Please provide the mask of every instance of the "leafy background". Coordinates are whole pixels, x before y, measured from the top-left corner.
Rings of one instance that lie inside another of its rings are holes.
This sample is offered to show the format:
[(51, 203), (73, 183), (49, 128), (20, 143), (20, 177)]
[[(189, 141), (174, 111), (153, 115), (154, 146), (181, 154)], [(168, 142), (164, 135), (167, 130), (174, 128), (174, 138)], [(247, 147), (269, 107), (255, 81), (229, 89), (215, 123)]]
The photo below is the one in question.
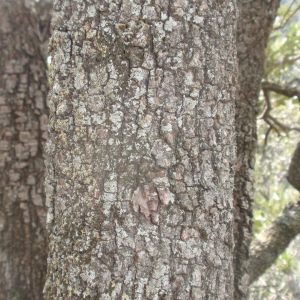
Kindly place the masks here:
[[(290, 98), (274, 93), (270, 93), (271, 115), (282, 124), (294, 130), (289, 130), (284, 127), (277, 126), (273, 128), (261, 117), (266, 107), (265, 97), (261, 91), (258, 103), (257, 137), (258, 141), (255, 170), (254, 174), (255, 178), (254, 210), (253, 225), (254, 237), (267, 227), (275, 218), (279, 216), (285, 206), (290, 202), (299, 199), (299, 193), (286, 181), (286, 175), (292, 155), (300, 138), (300, 126), (299, 101), (297, 97)], [(300, 90), (300, 1), (282, 1), (266, 51), (264, 80), (276, 83), (286, 87)], [(300, 237), (298, 236), (270, 269), (251, 286), (251, 300), (266, 299), (300, 299)]]

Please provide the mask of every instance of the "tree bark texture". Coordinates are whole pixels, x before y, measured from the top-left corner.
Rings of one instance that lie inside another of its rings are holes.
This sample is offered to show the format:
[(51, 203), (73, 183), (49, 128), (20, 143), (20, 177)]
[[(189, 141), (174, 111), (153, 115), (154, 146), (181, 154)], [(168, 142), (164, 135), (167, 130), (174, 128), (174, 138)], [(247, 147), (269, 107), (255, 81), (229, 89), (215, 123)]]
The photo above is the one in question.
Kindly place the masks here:
[(39, 300), (43, 299), (43, 286), (45, 281), (46, 271), (47, 240), (46, 235), (46, 216), (45, 195), (43, 186), (44, 180), (43, 145), (47, 136), (47, 112), (46, 99), (48, 88), (45, 59), (40, 50), (40, 42), (36, 18), (33, 12), (34, 1), (8, 1), (2, 0), (0, 4), (1, 17), (0, 24), (0, 128), (1, 135), (0, 148), (0, 265), (0, 300), (17, 299)]
[(269, 228), (262, 232), (255, 241), (251, 244), (250, 255), (250, 261), (249, 259), (250, 267), (249, 266), (250, 283), (251, 283), (260, 277), (276, 260), (279, 255), (286, 249), (289, 244), (300, 232), (300, 201), (292, 203), (286, 206), (281, 216), (274, 221), (272, 223)]
[(56, 0), (54, 6), (53, 34), (51, 39), (52, 59), (51, 79), (53, 83), (50, 94), (50, 138), (47, 144), (47, 169), (46, 188), (49, 211), (47, 220), (50, 233), (47, 282), (45, 286), (46, 299), (233, 299), (233, 198), (235, 151), (234, 126), (234, 108), (236, 76), (236, 9), (234, 1), (156, 1), (76, 1)]
[(263, 73), (264, 56), (264, 52), (280, 0), (271, 1), (255, 0), (238, 0), (239, 16), (237, 26), (237, 48), (239, 64), (239, 81), (240, 87), (236, 101), (236, 107), (235, 124), (237, 136), (237, 156), (234, 195), (235, 219), (234, 237), (235, 243), (234, 267), (235, 281), (235, 300), (248, 299), (249, 276), (248, 271), (249, 247), (251, 237), (251, 226), (253, 191), (253, 178), (252, 174), (255, 161), (256, 133), (256, 105)]
[(299, 141), (295, 150), (290, 163), (287, 176), (287, 179), (292, 186), (297, 190), (300, 191), (300, 143)]

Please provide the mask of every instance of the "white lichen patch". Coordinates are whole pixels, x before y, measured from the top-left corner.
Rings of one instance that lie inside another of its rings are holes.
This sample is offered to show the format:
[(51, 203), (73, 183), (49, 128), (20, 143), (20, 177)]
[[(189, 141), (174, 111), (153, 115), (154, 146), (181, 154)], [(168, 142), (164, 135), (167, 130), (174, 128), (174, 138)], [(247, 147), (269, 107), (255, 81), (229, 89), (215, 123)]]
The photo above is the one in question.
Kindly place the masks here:
[(169, 19), (165, 21), (164, 28), (166, 31), (171, 32), (173, 31), (173, 27), (174, 29), (177, 25), (177, 23), (171, 16)]
[(74, 80), (74, 87), (78, 90), (82, 89), (86, 84), (85, 75), (84, 70), (77, 70), (76, 73)]
[(109, 116), (109, 119), (113, 124), (112, 128), (111, 126), (112, 131), (116, 131), (120, 128), (122, 124), (121, 121), (123, 117), (123, 113), (121, 111), (117, 111), (113, 113)]
[(104, 183), (104, 188), (105, 192), (112, 193), (116, 193), (117, 191), (117, 181), (115, 180), (110, 180), (112, 181), (108, 181)]
[(88, 7), (87, 12), (88, 16), (91, 18), (95, 17), (96, 13), (96, 9), (94, 5), (92, 5)]
[(194, 22), (195, 23), (201, 26), (201, 24), (202, 26), (204, 22), (204, 18), (201, 16), (194, 16), (193, 20)]

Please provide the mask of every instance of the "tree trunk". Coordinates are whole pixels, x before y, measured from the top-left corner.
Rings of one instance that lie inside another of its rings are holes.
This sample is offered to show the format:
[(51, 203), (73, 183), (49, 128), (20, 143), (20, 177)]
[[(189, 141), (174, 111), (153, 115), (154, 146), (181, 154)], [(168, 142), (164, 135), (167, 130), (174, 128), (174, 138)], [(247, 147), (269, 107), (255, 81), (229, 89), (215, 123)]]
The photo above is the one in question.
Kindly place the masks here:
[(49, 209), (47, 222), (50, 234), (47, 282), (45, 287), (46, 299), (233, 299), (233, 219), (232, 210), (235, 154), (234, 115), (235, 86), (237, 74), (236, 44), (236, 9), (234, 1), (189, 2), (185, 1), (73, 1), (71, 5), (67, 0), (56, 1), (54, 9), (54, 29), (51, 42), (52, 54), (51, 78), (53, 83), (50, 95), (50, 138), (47, 145), (47, 170), (46, 187)]
[(2, 0), (0, 4), (0, 46), (1, 50), (0, 67), (0, 130), (1, 134), (0, 149), (0, 271), (0, 300), (17, 299), (39, 300), (43, 299), (43, 288), (46, 272), (47, 239), (46, 234), (46, 215), (45, 198), (43, 186), (44, 178), (43, 145), (47, 136), (47, 116), (46, 99), (48, 88), (45, 60), (40, 50), (39, 30), (36, 26), (36, 18), (33, 13), (35, 2), (18, 0), (12, 1)]
[(239, 77), (240, 89), (236, 101), (236, 111), (235, 124), (237, 136), (237, 155), (234, 196), (235, 220), (234, 238), (235, 242), (234, 267), (235, 281), (235, 300), (248, 299), (249, 278), (248, 271), (249, 247), (252, 231), (251, 226), (253, 191), (253, 171), (255, 158), (256, 136), (256, 106), (263, 72), (264, 56), (264, 52), (280, 0), (271, 1), (253, 0), (238, 0), (239, 11), (237, 41), (237, 45), (239, 65)]

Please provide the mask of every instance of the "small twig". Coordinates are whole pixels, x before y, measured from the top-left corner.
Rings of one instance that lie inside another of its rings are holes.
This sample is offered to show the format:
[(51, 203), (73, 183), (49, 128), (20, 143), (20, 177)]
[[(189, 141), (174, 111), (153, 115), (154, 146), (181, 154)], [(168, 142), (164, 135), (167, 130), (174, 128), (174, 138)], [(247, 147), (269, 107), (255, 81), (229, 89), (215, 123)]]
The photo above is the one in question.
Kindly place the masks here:
[(277, 30), (281, 29), (285, 27), (289, 21), (295, 14), (299, 9), (300, 7), (300, 5), (297, 6), (291, 14), (287, 17), (288, 13), (290, 12), (291, 8), (296, 1), (297, 0), (294, 0), (290, 5), (282, 19), (285, 21), (283, 22), (281, 22), (281, 24), (273, 29), (273, 30)]
[(300, 99), (300, 90), (295, 88), (293, 88), (286, 86), (279, 85), (279, 84), (266, 81), (265, 81), (263, 82), (262, 83), (262, 89), (265, 90), (275, 92), (275, 93), (283, 95), (287, 97), (292, 97), (297, 96), (298, 99)]
[(265, 154), (265, 151), (267, 144), (268, 137), (272, 129), (270, 126), (267, 130), (266, 134), (265, 135), (264, 141), (263, 154)]
[(263, 198), (265, 198), (266, 201), (269, 201), (270, 200), (268, 195), (266, 195), (268, 194), (263, 191), (259, 190), (259, 192)]
[(283, 86), (275, 83), (264, 81), (262, 84), (262, 88), (265, 101), (266, 105), (265, 109), (262, 114), (261, 118), (269, 125), (269, 127), (265, 135), (264, 144), (264, 148), (267, 144), (267, 139), (272, 129), (280, 136), (280, 132), (284, 131), (286, 134), (290, 131), (299, 131), (300, 133), (300, 128), (287, 126), (271, 115), (272, 106), (270, 98), (270, 92), (274, 92), (281, 95), (291, 98), (296, 96), (300, 101), (300, 92), (298, 89), (287, 86)]

